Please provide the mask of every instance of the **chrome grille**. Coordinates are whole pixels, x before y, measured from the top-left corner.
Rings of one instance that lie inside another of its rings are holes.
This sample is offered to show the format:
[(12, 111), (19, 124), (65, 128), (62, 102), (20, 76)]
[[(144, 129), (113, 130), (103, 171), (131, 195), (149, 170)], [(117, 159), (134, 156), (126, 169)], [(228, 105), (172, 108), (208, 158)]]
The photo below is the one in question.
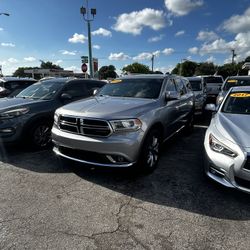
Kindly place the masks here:
[(63, 131), (65, 131), (71, 133), (83, 135), (88, 136), (108, 137), (111, 133), (111, 129), (110, 126), (107, 121), (103, 120), (94, 119), (88, 118), (84, 118), (65, 116), (63, 115), (59, 117), (59, 128)]

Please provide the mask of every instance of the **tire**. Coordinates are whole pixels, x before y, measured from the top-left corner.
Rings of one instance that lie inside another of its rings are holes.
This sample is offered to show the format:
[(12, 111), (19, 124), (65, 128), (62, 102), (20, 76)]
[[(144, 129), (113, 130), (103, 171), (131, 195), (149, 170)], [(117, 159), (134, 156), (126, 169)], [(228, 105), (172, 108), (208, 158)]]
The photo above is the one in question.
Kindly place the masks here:
[(156, 129), (152, 129), (148, 134), (143, 144), (139, 158), (138, 165), (138, 169), (144, 173), (149, 173), (153, 172), (156, 168), (157, 167), (160, 155), (160, 149), (162, 141), (161, 133)]
[(51, 124), (45, 121), (41, 121), (32, 125), (29, 134), (29, 144), (35, 149), (42, 149), (47, 148), (50, 144), (51, 146)]

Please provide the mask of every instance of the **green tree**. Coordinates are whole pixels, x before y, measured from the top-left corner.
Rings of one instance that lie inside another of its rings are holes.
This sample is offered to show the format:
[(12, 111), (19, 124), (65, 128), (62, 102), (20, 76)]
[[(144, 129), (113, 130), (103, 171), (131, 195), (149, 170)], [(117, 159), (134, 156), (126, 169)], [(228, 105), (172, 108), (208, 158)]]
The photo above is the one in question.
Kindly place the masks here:
[(30, 74), (28, 74), (24, 73), (24, 70), (33, 69), (32, 67), (19, 67), (13, 74), (14, 77), (30, 77)]
[(174, 69), (173, 68), (172, 74), (174, 74), (181, 75), (186, 77), (193, 76), (195, 72), (196, 66), (197, 68), (197, 63), (190, 61), (186, 60), (188, 61), (186, 61), (182, 63), (178, 63)]
[(212, 75), (216, 74), (217, 70), (217, 65), (216, 67), (213, 63), (203, 62), (204, 63), (199, 63), (196, 68), (194, 74), (195, 75)]
[(102, 79), (112, 78), (116, 78), (117, 75), (115, 71), (116, 70), (115, 66), (111, 65), (107, 66), (102, 66), (99, 70), (99, 78)]
[(151, 73), (151, 72), (148, 66), (143, 64), (137, 63), (137, 62), (126, 66), (122, 68), (122, 72), (125, 73), (136, 73), (147, 74)]
[(63, 70), (63, 68), (62, 68), (58, 65), (51, 63), (53, 62), (47, 61), (48, 62), (41, 61), (41, 63), (40, 67), (43, 69), (56, 69)]

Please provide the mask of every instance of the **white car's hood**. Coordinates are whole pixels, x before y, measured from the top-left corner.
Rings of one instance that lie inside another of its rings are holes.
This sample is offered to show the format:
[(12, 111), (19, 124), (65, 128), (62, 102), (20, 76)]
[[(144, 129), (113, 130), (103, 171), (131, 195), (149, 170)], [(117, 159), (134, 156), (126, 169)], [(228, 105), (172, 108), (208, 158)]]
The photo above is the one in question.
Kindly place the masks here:
[(222, 113), (218, 113), (215, 118), (215, 125), (219, 132), (227, 139), (246, 148), (250, 148), (250, 115), (230, 114)]

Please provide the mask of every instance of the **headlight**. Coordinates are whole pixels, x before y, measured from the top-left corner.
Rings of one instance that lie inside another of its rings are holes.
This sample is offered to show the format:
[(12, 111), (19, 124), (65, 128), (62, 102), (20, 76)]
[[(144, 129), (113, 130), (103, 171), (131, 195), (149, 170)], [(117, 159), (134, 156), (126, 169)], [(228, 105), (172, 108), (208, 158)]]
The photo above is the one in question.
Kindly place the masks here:
[(226, 146), (215, 138), (211, 133), (209, 136), (209, 145), (211, 149), (212, 150), (218, 153), (222, 153), (223, 154), (229, 156), (233, 158), (237, 157), (238, 154), (228, 147)]
[(128, 119), (126, 120), (114, 120), (110, 121), (112, 127), (115, 132), (118, 131), (135, 131), (140, 129), (142, 125), (142, 122), (138, 119)]
[(16, 108), (18, 109), (9, 110), (2, 113), (0, 113), (0, 119), (9, 119), (14, 118), (20, 116), (29, 112), (29, 108)]
[(54, 124), (57, 125), (58, 125), (59, 116), (55, 111), (54, 116)]

